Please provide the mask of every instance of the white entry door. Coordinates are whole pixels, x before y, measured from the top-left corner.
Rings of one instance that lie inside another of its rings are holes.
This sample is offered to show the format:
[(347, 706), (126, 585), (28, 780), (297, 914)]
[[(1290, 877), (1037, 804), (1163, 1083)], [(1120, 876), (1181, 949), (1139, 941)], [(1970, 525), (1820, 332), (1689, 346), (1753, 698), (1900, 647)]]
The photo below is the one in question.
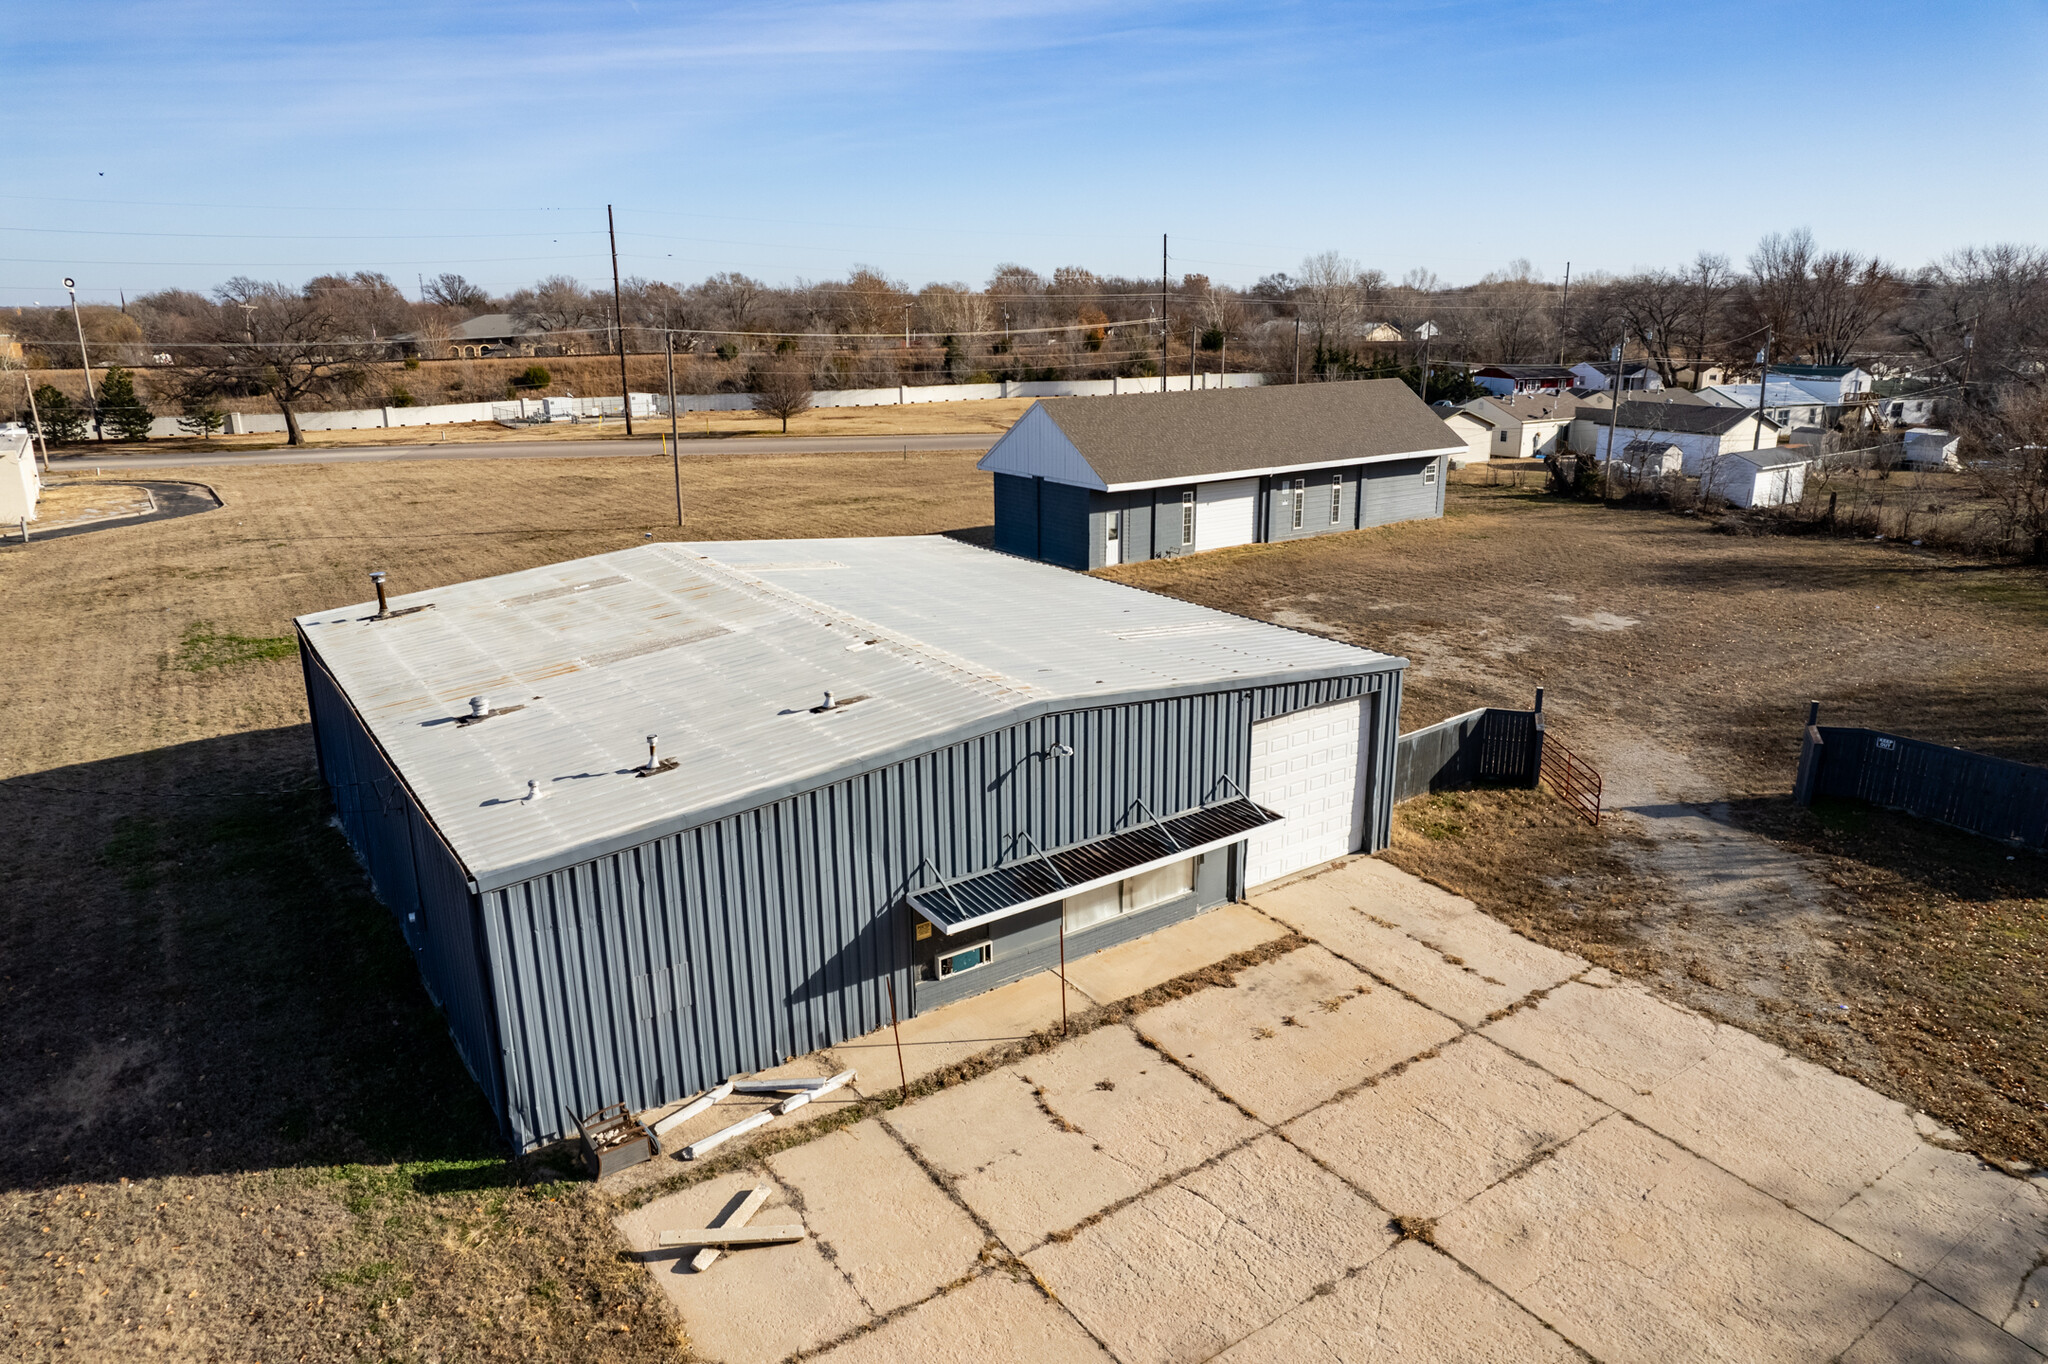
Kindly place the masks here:
[(1366, 802), (1371, 783), (1363, 768), (1370, 752), (1366, 740), (1372, 698), (1361, 698), (1300, 711), (1253, 725), (1248, 795), (1253, 802), (1283, 815), (1283, 822), (1266, 827), (1248, 840), (1244, 884), (1251, 887), (1358, 850), (1363, 845)]
[(1115, 566), (1121, 563), (1121, 535), (1124, 513), (1120, 510), (1113, 510), (1106, 513), (1105, 540), (1104, 552), (1102, 561), (1104, 566)]
[(1196, 507), (1195, 550), (1202, 551), (1250, 543), (1256, 540), (1256, 523), (1257, 479), (1239, 479), (1198, 484), (1196, 490)]

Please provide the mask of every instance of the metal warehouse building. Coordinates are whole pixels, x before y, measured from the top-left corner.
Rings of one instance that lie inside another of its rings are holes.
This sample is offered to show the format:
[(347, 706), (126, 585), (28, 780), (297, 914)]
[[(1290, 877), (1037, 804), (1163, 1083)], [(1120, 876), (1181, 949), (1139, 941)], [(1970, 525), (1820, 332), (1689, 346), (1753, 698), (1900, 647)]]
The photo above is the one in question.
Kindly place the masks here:
[(1443, 514), (1445, 460), (1467, 455), (1467, 442), (1398, 379), (1194, 393), (1048, 400), (1035, 403), (977, 465), (994, 475), (995, 546), (1004, 551), (1080, 569), (1252, 543), (1294, 539)]
[(350, 840), (397, 918), (469, 1068), (520, 1148), (562, 1136), (571, 1116), (617, 1101), (648, 1108), (887, 1024), (889, 980), (905, 1013), (923, 1011), (1053, 965), (1132, 938), (1241, 895), (1244, 888), (1387, 839), (1403, 660), (935, 537), (651, 545), (298, 620), (319, 762)]

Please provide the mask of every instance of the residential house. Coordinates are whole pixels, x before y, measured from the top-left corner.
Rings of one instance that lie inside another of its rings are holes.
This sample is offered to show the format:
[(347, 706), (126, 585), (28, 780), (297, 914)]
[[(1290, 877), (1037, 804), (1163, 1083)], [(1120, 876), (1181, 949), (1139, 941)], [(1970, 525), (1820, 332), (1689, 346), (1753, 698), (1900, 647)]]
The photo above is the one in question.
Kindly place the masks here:
[[(1780, 380), (1774, 373), (1764, 394), (1764, 413), (1782, 429), (1815, 428), (1826, 425), (1827, 405), (1822, 396), (1811, 388), (1788, 380)], [(1759, 384), (1723, 384), (1701, 390), (1701, 396), (1713, 405), (1756, 410), (1759, 398)]]
[(1492, 458), (1545, 458), (1558, 452), (1560, 445), (1569, 444), (1567, 429), (1574, 419), (1589, 409), (1605, 410), (1611, 405), (1604, 394), (1583, 399), (1563, 390), (1471, 399), (1458, 410), (1473, 413), (1490, 422), (1494, 431), (1490, 448)]
[(1431, 405), (1437, 414), (1452, 431), (1466, 441), (1467, 453), (1450, 457), (1451, 467), (1456, 468), (1473, 463), (1486, 462), (1492, 458), (1492, 447), (1500, 423), (1468, 405), (1462, 407), (1445, 402)]
[[(1621, 388), (1626, 391), (1660, 390), (1664, 387), (1661, 376), (1654, 366), (1641, 362), (1622, 361), (1621, 366)], [(1571, 366), (1571, 371), (1577, 378), (1577, 387), (1598, 391), (1606, 391), (1614, 385), (1615, 364), (1586, 361)]]
[(1034, 403), (976, 466), (993, 474), (995, 549), (1082, 570), (1245, 544), (1278, 541), (1442, 515), (1445, 464), (1468, 454), (1468, 444), (1398, 379), (1100, 398), (1057, 398)]
[(1696, 477), (1709, 461), (1721, 455), (1773, 449), (1778, 443), (1779, 426), (1767, 418), (1759, 419), (1755, 411), (1703, 403), (1624, 401), (1614, 413), (1582, 412), (1571, 428), (1571, 447), (1605, 463), (1611, 449), (1619, 454), (1632, 442), (1649, 441), (1677, 447), (1682, 455), (1681, 473)]
[(1565, 390), (1577, 385), (1579, 377), (1571, 369), (1558, 365), (1508, 364), (1486, 366), (1472, 371), (1472, 380), (1490, 393), (1502, 396), (1524, 393)]
[(1876, 381), (1873, 388), (1877, 396), (1877, 415), (1884, 424), (1893, 428), (1925, 426), (1934, 423), (1945, 386), (1933, 380), (1914, 378)]
[(1867, 370), (1855, 365), (1829, 366), (1784, 363), (1769, 365), (1769, 377), (1786, 379), (1812, 391), (1829, 407), (1844, 408), (1855, 406), (1872, 393), (1875, 380)]

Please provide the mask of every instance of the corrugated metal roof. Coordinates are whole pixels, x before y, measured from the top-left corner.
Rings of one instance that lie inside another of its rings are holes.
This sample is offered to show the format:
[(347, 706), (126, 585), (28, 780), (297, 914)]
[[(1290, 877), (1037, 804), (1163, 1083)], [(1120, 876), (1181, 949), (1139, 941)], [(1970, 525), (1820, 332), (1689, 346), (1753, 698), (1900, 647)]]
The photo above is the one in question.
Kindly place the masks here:
[[(393, 598), (393, 608), (433, 607), (378, 622), (366, 604), (300, 616), (302, 632), (480, 887), (501, 886), (1047, 711), (1165, 695), (1403, 668), (1400, 659), (933, 536), (903, 538), (651, 545)], [(651, 732), (674, 770), (637, 777)], [(458, 724), (476, 694), (502, 713), (475, 724)], [(836, 694), (834, 710), (814, 713), (827, 689)], [(539, 782), (542, 799), (524, 800), (528, 780)]]

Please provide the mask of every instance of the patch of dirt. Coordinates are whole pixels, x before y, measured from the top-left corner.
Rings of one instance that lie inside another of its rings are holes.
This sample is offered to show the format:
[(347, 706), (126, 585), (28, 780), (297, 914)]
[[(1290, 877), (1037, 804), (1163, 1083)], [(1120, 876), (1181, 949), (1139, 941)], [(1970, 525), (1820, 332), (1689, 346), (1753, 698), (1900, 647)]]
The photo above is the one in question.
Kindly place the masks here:
[(1398, 810), (1390, 861), (1466, 896), (1530, 936), (1651, 982), (1690, 1007), (1747, 1028), (1929, 1111), (1985, 1149), (2048, 1164), (2047, 1081), (2027, 1058), (2043, 1054), (2032, 1023), (1993, 1001), (2035, 998), (2040, 890), (1986, 891), (1946, 920), (1926, 889), (1996, 846), (1905, 819), (1889, 826), (1890, 841), (1825, 844), (1811, 816), (1785, 814), (1808, 700), (1819, 699), (1824, 723), (1863, 724), (2028, 762), (2048, 762), (2048, 582), (2035, 570), (1865, 539), (1720, 535), (1702, 521), (1647, 508), (1564, 501), (1527, 486), (1458, 479), (1443, 520), (1121, 567), (1105, 576), (1256, 617), (1313, 622), (1318, 633), (1409, 657), (1402, 726), (1410, 730), (1482, 704), (1524, 708), (1541, 685), (1551, 734), (1601, 770), (1610, 818), (1596, 831), (1538, 792), (1477, 791), (1427, 797)]

